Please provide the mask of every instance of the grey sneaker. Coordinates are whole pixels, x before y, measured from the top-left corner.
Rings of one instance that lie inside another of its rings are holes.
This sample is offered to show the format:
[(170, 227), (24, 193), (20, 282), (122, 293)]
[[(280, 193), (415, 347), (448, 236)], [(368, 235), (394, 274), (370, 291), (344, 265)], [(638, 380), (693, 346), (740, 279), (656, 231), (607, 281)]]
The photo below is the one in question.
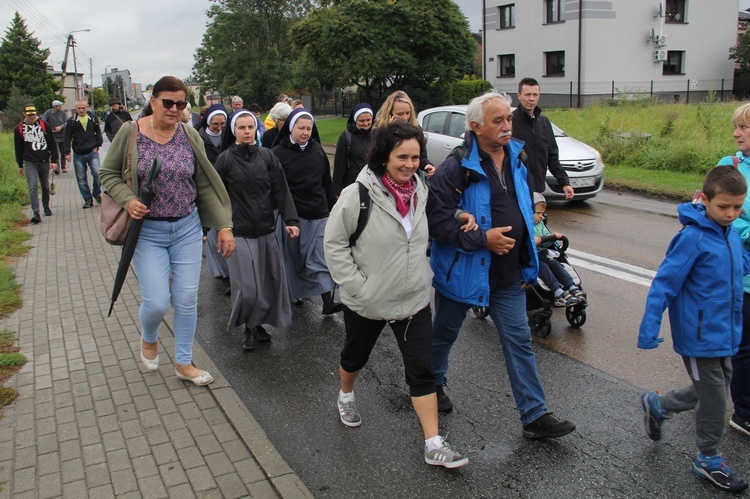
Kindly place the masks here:
[(345, 425), (349, 427), (357, 427), (362, 424), (362, 420), (356, 407), (355, 400), (353, 399), (345, 402), (340, 399), (337, 400), (337, 403), (341, 421)]
[(425, 449), (424, 459), (427, 464), (438, 466), (442, 466), (446, 468), (457, 468), (468, 464), (469, 459), (458, 452), (447, 442), (443, 438), (443, 446), (440, 448), (429, 450)]

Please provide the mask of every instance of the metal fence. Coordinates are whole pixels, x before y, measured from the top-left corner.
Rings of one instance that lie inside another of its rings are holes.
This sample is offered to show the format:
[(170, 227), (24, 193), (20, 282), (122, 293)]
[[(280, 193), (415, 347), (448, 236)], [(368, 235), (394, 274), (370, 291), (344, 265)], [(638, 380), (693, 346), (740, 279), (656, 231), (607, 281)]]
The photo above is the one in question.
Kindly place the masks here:
[[(733, 79), (705, 79), (701, 80), (682, 78), (668, 81), (618, 81), (582, 82), (580, 90), (580, 103), (578, 94), (579, 90), (575, 82), (571, 80), (558, 80), (546, 79), (542, 82), (543, 100), (545, 107), (567, 108), (582, 107), (608, 100), (631, 100), (651, 99), (663, 102), (680, 102), (685, 104), (702, 102), (712, 95), (715, 100), (723, 102), (733, 100)], [(516, 95), (517, 86), (498, 88), (498, 90), (507, 92), (511, 95)]]

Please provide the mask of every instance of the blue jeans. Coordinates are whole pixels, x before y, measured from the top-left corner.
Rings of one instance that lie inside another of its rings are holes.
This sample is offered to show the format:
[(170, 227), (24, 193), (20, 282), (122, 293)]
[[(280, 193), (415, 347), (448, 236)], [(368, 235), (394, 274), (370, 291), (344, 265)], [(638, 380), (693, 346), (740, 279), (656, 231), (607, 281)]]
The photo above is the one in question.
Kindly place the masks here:
[[(197, 307), (202, 255), (202, 229), (197, 209), (191, 214), (175, 222), (163, 221), (145, 220), (135, 250), (133, 261), (139, 282), (142, 298), (139, 316), (142, 328), (142, 337), (145, 342), (154, 343), (158, 340), (158, 327), (172, 303), (174, 307), (174, 319), (175, 363), (182, 365), (190, 364), (192, 360), (192, 349), (197, 320)], [(173, 284), (170, 291), (170, 269)]]
[[(493, 287), (490, 292), (489, 314), (497, 329), (504, 355), (507, 372), (521, 421), (524, 426), (536, 420), (547, 412), (544, 392), (538, 376), (530, 331), (526, 314), (526, 293), (521, 287), (520, 273), (517, 279), (512, 285), (501, 287)], [(466, 314), (471, 305), (455, 301), (435, 291), (435, 314), (433, 322), (433, 346), (432, 363), (437, 385), (445, 384), (450, 350), (457, 337)]]
[(99, 196), (101, 191), (101, 184), (99, 180), (99, 176), (100, 160), (98, 152), (92, 152), (88, 154), (80, 154), (74, 153), (73, 158), (74, 167), (80, 193), (85, 201), (92, 200), (92, 193), (88, 185), (87, 168), (91, 171), (91, 175), (93, 179), (93, 197)]

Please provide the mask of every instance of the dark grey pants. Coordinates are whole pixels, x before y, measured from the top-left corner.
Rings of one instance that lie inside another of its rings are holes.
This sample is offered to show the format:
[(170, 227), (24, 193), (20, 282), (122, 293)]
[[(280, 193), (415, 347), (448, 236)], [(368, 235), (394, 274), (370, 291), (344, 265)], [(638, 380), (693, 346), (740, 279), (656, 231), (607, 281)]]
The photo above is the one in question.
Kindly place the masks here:
[(48, 209), (50, 200), (49, 179), (50, 166), (48, 162), (35, 163), (24, 161), (24, 171), (26, 175), (32, 212), (36, 213), (40, 212), (39, 206), (38, 185), (41, 184), (42, 192), (42, 206)]
[(724, 432), (726, 416), (726, 408), (727, 396), (732, 373), (731, 357), (711, 358), (698, 358), (682, 357), (692, 384), (683, 388), (670, 391), (660, 397), (662, 407), (669, 412), (680, 412), (695, 409), (696, 445), (701, 453), (707, 456), (714, 456), (720, 452), (719, 448)]

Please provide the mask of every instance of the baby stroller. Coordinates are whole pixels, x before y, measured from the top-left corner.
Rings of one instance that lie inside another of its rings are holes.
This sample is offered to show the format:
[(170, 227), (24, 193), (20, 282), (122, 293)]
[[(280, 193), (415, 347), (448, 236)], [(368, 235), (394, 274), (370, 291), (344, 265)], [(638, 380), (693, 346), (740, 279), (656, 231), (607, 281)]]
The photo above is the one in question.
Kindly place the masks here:
[[(551, 319), (555, 300), (553, 291), (538, 277), (536, 284), (526, 290), (527, 303), (526, 307), (527, 311), (536, 311), (530, 316), (529, 325), (533, 335), (543, 338), (550, 334), (552, 327)], [(565, 307), (566, 318), (571, 326), (579, 329), (586, 321), (586, 310), (588, 304), (584, 294), (583, 300), (569, 306)], [(570, 275), (576, 285), (582, 292), (584, 291), (580, 277), (568, 261), (566, 254), (569, 243), (568, 238), (564, 236), (557, 244), (556, 249), (559, 254), (556, 259)], [(488, 314), (486, 307), (473, 306), (472, 309), (477, 318), (485, 318)]]

